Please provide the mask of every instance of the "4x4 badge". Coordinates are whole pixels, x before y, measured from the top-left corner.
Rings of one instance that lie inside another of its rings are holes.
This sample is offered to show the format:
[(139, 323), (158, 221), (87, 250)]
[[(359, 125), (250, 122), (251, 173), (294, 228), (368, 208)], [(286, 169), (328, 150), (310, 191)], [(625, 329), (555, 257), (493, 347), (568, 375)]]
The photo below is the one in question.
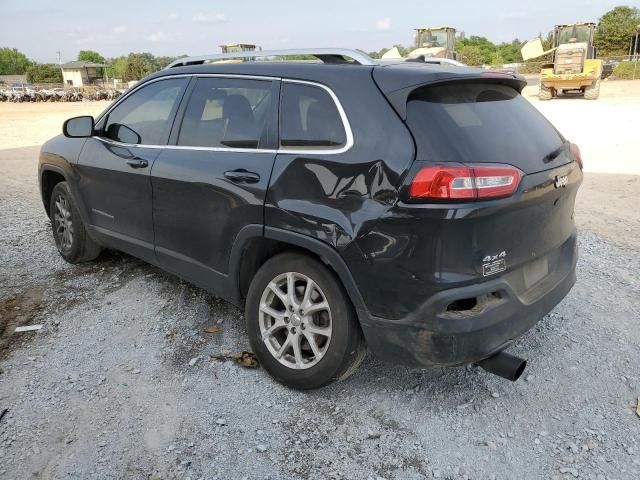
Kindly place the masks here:
[(482, 270), (483, 276), (488, 276), (496, 274), (506, 270), (506, 251), (502, 251), (497, 254), (489, 255), (485, 256), (482, 261)]
[(483, 258), (483, 263), (494, 261), (501, 259), (506, 258), (506, 251), (503, 251), (498, 254), (494, 255), (488, 255)]

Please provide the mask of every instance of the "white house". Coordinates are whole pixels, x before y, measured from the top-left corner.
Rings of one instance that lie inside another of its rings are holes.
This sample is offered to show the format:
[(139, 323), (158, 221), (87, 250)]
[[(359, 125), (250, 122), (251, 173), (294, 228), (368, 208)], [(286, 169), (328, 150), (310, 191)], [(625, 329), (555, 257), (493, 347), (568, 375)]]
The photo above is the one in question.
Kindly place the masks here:
[(98, 76), (97, 69), (100, 68), (106, 67), (107, 65), (85, 61), (73, 61), (60, 65), (65, 86), (70, 86), (79, 87), (92, 82), (102, 80), (102, 77)]

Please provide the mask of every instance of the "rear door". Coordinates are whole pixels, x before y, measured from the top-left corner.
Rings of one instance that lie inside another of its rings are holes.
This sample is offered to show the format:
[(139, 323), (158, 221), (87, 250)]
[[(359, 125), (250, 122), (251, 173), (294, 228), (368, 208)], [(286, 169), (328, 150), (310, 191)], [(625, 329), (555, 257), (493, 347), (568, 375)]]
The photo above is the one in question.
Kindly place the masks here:
[(155, 160), (167, 143), (173, 120), (188, 80), (184, 78), (169, 78), (151, 82), (137, 89), (118, 103), (97, 125), (97, 136), (87, 139), (78, 162), (80, 191), (88, 208), (91, 227), (103, 243), (151, 262), (155, 261), (153, 246), (152, 203), (150, 173)]
[(279, 80), (235, 77), (203, 76), (195, 79), (180, 109), (169, 147), (156, 159), (151, 174), (156, 255), (161, 266), (211, 291), (221, 292), (226, 284), (230, 252), (237, 234), (244, 225), (264, 225), (263, 212), (265, 196), (275, 156)]

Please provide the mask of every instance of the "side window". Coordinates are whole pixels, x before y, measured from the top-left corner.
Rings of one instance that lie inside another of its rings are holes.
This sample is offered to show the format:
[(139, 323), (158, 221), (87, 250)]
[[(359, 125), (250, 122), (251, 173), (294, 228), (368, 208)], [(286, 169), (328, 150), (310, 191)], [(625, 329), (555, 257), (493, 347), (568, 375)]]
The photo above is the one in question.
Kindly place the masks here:
[(154, 82), (136, 91), (126, 98), (110, 112), (105, 122), (104, 137), (118, 142), (133, 144), (160, 145), (166, 144), (169, 133), (174, 112), (180, 99), (181, 92), (187, 82), (186, 78), (175, 78)]
[(332, 148), (346, 145), (346, 134), (344, 126), (336, 105), (328, 92), (322, 88), (308, 85), (293, 83), (283, 83), (280, 113), (280, 140), (282, 148)]
[(268, 134), (269, 124), (273, 114), (272, 82), (263, 80), (215, 78), (199, 78), (188, 102), (178, 136), (177, 144), (182, 146), (256, 149), (265, 144)]

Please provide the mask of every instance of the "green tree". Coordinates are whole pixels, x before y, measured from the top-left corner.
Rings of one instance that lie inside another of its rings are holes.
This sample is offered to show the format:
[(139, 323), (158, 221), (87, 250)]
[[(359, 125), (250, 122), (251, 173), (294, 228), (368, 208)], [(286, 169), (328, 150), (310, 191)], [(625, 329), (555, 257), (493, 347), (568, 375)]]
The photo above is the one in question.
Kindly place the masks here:
[(500, 68), (506, 63), (507, 63), (501, 54), (499, 50), (497, 50), (492, 60), (491, 66), (495, 67)]
[(0, 75), (20, 75), (25, 73), (28, 68), (32, 63), (25, 55), (14, 48), (0, 48)]
[[(457, 40), (456, 50), (460, 53), (464, 47), (472, 46), (477, 48), (478, 50), (473, 49), (474, 55), (479, 51), (481, 58), (481, 62), (477, 63), (473, 63), (474, 65), (491, 64), (495, 56), (496, 50), (496, 45), (485, 37), (475, 36), (469, 36), (471, 37)], [(474, 58), (474, 62), (478, 60)]]
[(48, 64), (32, 64), (27, 70), (27, 78), (28, 82), (37, 84), (50, 83), (63, 83), (62, 71), (58, 65)]
[(600, 55), (624, 55), (628, 53), (631, 36), (637, 31), (638, 25), (640, 25), (640, 11), (637, 7), (619, 6), (606, 13), (600, 18), (595, 39), (595, 43)]
[[(496, 56), (500, 56), (502, 59), (502, 63), (517, 63), (522, 61), (521, 49), (524, 43), (519, 40), (520, 39), (516, 39), (509, 43), (505, 42), (498, 45), (497, 46)], [(495, 58), (494, 61), (495, 64)]]
[(106, 62), (105, 58), (97, 52), (90, 50), (81, 50), (78, 54), (77, 60), (81, 61), (92, 62), (94, 63), (105, 64)]
[(153, 62), (154, 68), (154, 70), (159, 70), (163, 69), (178, 58), (182, 58), (188, 55), (181, 55), (180, 57), (166, 56), (155, 57)]
[(126, 60), (126, 66), (122, 78), (126, 82), (139, 80), (143, 78), (154, 71), (153, 58), (152, 54), (138, 53), (130, 53)]
[(461, 62), (471, 66), (478, 66), (484, 64), (482, 51), (480, 47), (475, 45), (463, 45), (458, 48), (458, 57)]
[(114, 58), (109, 59), (109, 67), (106, 68), (106, 75), (111, 79), (116, 79), (123, 80), (124, 76), (126, 70), (128, 57), (124, 56)]

